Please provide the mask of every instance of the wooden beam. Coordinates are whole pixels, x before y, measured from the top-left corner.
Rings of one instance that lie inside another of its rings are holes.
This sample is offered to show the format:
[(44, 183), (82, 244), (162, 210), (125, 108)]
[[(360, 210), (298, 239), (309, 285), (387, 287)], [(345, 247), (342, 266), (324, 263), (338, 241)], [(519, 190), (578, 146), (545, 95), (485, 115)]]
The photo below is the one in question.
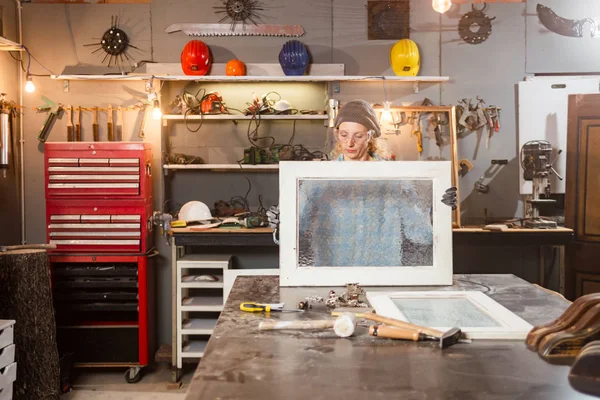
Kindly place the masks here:
[(527, 1), (525, 0), (452, 0), (453, 5), (454, 4), (460, 4), (479, 3), (524, 3)]
[(149, 4), (153, 1), (149, 0), (30, 0), (29, 3), (38, 4)]

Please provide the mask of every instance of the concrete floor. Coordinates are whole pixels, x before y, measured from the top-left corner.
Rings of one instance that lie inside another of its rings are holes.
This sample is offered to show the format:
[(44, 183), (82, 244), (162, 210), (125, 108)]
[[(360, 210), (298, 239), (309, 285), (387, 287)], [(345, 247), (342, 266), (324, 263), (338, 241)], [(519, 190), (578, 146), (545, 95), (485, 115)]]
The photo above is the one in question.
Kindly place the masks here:
[(195, 369), (192, 365), (187, 368), (181, 380), (182, 386), (178, 389), (169, 389), (168, 387), (171, 382), (171, 370), (165, 365), (158, 365), (155, 371), (146, 371), (141, 381), (135, 384), (128, 384), (124, 379), (125, 369), (81, 369), (77, 371), (72, 383), (73, 388), (70, 392), (62, 396), (61, 399), (68, 400), (100, 399), (113, 400), (183, 400)]

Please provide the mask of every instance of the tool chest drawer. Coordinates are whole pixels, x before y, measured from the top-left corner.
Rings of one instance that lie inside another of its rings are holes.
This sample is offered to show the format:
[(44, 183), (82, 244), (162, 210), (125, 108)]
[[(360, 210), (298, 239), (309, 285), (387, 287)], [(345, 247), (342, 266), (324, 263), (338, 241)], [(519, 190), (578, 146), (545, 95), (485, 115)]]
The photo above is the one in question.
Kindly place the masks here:
[(106, 198), (123, 197), (127, 198), (138, 197), (142, 198), (151, 197), (152, 186), (151, 167), (151, 154), (150, 145), (146, 143), (132, 142), (99, 143), (95, 142), (70, 142), (62, 143), (45, 143), (45, 174), (46, 198), (60, 197), (87, 197)]
[(58, 245), (54, 253), (67, 252), (131, 252), (138, 253), (147, 251), (151, 246), (151, 240), (149, 218), (151, 214), (151, 201), (124, 202), (103, 200), (96, 200), (83, 202), (74, 200), (48, 200), (46, 209), (47, 219), (47, 236), (48, 243)]
[(147, 365), (155, 346), (154, 329), (155, 320), (154, 275), (148, 269), (148, 260), (147, 256), (123, 255), (50, 255), (50, 259), (53, 299), (56, 318), (58, 347), (61, 354), (73, 353), (76, 364), (105, 365), (109, 364)]
[[(139, 292), (138, 271), (138, 264), (124, 262), (88, 263), (54, 262), (52, 266), (52, 274), (55, 308), (59, 317), (74, 316), (81, 313), (78, 319), (91, 317), (95, 320), (104, 320), (108, 312), (113, 312), (118, 314), (110, 315), (110, 319), (115, 318), (121, 320), (126, 319), (137, 320)], [(120, 312), (127, 313), (120, 316)]]

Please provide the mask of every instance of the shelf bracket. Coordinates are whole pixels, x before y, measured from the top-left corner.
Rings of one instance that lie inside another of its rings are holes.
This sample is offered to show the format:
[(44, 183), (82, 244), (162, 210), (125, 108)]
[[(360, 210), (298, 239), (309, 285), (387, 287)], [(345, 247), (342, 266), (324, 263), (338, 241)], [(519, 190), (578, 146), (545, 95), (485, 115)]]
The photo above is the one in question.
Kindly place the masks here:
[(418, 94), (419, 92), (419, 83), (420, 83), (419, 81), (415, 81), (413, 84), (413, 90), (415, 94)]
[(340, 82), (338, 81), (333, 81), (333, 92), (337, 94), (339, 94), (341, 90), (340, 89)]
[(63, 80), (63, 91), (65, 92), (69, 92), (70, 90), (70, 81), (68, 80)]

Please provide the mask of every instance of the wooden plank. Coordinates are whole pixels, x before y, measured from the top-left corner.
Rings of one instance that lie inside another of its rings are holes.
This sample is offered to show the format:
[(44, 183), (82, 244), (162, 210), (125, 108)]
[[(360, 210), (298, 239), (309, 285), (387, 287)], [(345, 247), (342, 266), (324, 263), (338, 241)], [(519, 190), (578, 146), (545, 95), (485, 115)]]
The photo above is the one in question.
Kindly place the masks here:
[(149, 4), (153, 1), (149, 0), (31, 0), (28, 2), (35, 4)]
[(527, 1), (525, 0), (452, 0), (453, 5), (454, 4), (462, 4), (481, 3), (524, 3)]
[(543, 229), (545, 230), (537, 229), (513, 228), (503, 231), (496, 231), (484, 230), (480, 227), (465, 227), (461, 228), (453, 229), (453, 232), (458, 233), (477, 233), (500, 234), (520, 233), (543, 234), (548, 234), (569, 233), (573, 233), (573, 229), (559, 227), (555, 229)]

